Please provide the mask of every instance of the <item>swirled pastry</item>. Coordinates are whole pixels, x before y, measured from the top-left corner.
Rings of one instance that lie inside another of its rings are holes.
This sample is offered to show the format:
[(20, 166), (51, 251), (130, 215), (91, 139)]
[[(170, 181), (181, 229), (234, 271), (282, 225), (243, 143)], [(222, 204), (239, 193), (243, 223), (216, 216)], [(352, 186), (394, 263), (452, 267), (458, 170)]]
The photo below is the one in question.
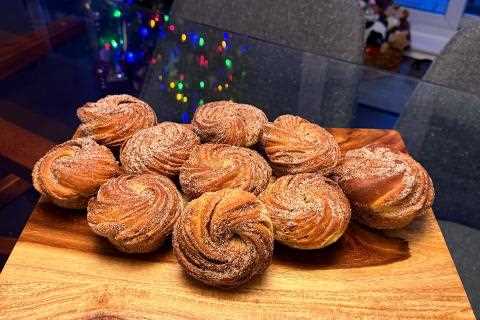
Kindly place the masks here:
[(217, 192), (207, 193), (189, 203), (175, 226), (173, 237), (174, 252), (178, 261), (188, 275), (208, 285), (217, 287), (230, 288), (242, 285), (256, 275), (264, 272), (270, 266), (273, 250), (273, 231), (272, 224), (265, 207), (254, 195), (239, 189), (225, 189)]
[(274, 122), (265, 125), (261, 142), (265, 150), (267, 156), (271, 163), (274, 173), (279, 176), (289, 174), (319, 172), (324, 175), (330, 173), (340, 159), (340, 149), (333, 136), (323, 128), (304, 119), (296, 116), (288, 115), (284, 115), (277, 118)]
[(74, 138), (89, 136), (96, 140), (99, 143), (110, 146), (118, 146), (127, 140), (136, 132), (141, 129), (150, 127), (156, 124), (157, 121), (155, 112), (148, 104), (134, 97), (127, 95), (112, 95), (101, 99), (93, 103), (88, 103), (77, 109), (77, 115), (82, 123), (78, 128), (75, 134)]
[(197, 197), (206, 192), (211, 192), (220, 190), (226, 188), (239, 188), (253, 193), (257, 195), (265, 189), (271, 177), (271, 169), (266, 161), (255, 151), (245, 148), (221, 144), (206, 144), (198, 146), (194, 149), (189, 158), (184, 164), (180, 171), (180, 182), (183, 192), (188, 196), (193, 198)]
[(269, 185), (259, 198), (266, 206), (274, 226), (275, 239), (288, 246), (300, 249), (319, 249), (334, 243), (343, 235), (349, 223), (351, 214), (349, 202), (340, 188), (335, 182), (316, 173), (306, 173), (308, 174), (289, 175), (278, 178), (275, 182)]
[(392, 229), (401, 228), (407, 225), (416, 217), (422, 214), (433, 205), (434, 191), (431, 179), (425, 169), (417, 162), (408, 155), (382, 146), (368, 146), (359, 149), (348, 151), (339, 165), (335, 170), (334, 176), (350, 200), (354, 218), (371, 227), (381, 229)]
[(71, 140), (56, 146), (53, 148), (35, 164), (32, 174), (32, 179), (35, 189), (51, 201), (61, 207), (77, 209), (85, 208), (88, 200), (98, 189), (104, 182), (120, 173), (120, 168), (113, 154), (107, 147), (98, 145), (92, 138), (80, 138), (79, 139)]
[(174, 184), (166, 177), (155, 174), (144, 174), (140, 175), (123, 175), (109, 180), (101, 186), (96, 197), (91, 199), (88, 204), (87, 221), (92, 230), (99, 235), (108, 238), (111, 243), (121, 251), (129, 253), (144, 253), (153, 251), (162, 245), (165, 239), (173, 231), (173, 226), (183, 209), (183, 203), (179, 192)]
[(120, 158), (124, 170), (130, 173), (157, 173), (168, 176), (174, 176), (178, 174), (180, 168), (188, 158), (194, 147), (200, 144), (200, 140), (194, 132), (184, 125), (170, 122), (164, 122), (156, 126), (140, 130), (131, 137), (122, 148)]
[(192, 122), (193, 129), (200, 137), (203, 142), (220, 143), (239, 146), (252, 146), (258, 142), (262, 133), (263, 127), (268, 121), (266, 115), (259, 109), (251, 105), (235, 103), (231, 101), (216, 101), (204, 105), (198, 108), (194, 115)]

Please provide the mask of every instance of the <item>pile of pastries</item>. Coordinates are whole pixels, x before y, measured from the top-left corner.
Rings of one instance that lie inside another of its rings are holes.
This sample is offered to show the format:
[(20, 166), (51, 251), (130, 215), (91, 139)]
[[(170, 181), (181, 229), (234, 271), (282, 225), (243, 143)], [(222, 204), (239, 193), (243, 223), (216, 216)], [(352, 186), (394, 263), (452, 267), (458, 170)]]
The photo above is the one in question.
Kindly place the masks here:
[(87, 222), (93, 232), (108, 239), (119, 250), (129, 253), (146, 253), (158, 249), (171, 234), (175, 256), (187, 274), (208, 285), (224, 288), (238, 287), (268, 269), (272, 258), (274, 241), (301, 250), (321, 249), (337, 241), (343, 234), (352, 218), (372, 228), (391, 229), (404, 227), (431, 207), (434, 197), (432, 182), (426, 170), (408, 155), (382, 146), (368, 146), (342, 154), (333, 136), (323, 128), (298, 116), (284, 115), (270, 122), (262, 111), (254, 106), (226, 101), (211, 102), (198, 108), (190, 124), (158, 122), (154, 110), (145, 102), (127, 95), (109, 96), (79, 108), (77, 113), (81, 123), (71, 140), (56, 146), (37, 162), (32, 173), (34, 186), (44, 197), (61, 207), (87, 210)]

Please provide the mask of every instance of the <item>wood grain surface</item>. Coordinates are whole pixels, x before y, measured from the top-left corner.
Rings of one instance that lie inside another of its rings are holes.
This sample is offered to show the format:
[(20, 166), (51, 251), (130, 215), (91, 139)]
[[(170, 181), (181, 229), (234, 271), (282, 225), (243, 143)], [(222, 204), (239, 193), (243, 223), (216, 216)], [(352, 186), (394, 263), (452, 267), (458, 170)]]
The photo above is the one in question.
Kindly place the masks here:
[[(127, 255), (118, 253), (109, 243), (90, 232), (85, 220), (85, 212), (61, 209), (40, 200), (0, 277), (0, 319), (419, 319), (475, 319), (468, 300), (432, 211), (416, 220), (407, 229), (385, 232), (374, 231), (353, 223), (338, 244), (323, 250), (303, 252), (276, 245), (273, 263), (266, 273), (240, 289), (225, 291), (209, 288), (185, 276), (173, 255), (170, 242), (155, 253), (144, 255)], [(399, 150), (406, 150), (401, 138), (396, 131), (331, 129), (344, 150), (372, 143), (387, 144)]]

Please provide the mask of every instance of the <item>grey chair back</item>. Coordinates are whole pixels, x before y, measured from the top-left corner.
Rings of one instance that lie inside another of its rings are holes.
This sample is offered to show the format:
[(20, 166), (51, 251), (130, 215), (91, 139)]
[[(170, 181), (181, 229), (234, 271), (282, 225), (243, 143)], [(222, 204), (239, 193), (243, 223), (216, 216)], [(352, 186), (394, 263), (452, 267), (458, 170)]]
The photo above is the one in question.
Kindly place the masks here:
[(431, 67), (425, 76), (425, 80), (434, 83), (446, 86), (447, 87), (465, 91), (476, 95), (480, 95), (480, 24), (476, 23), (465, 27), (457, 33)]
[(436, 189), (435, 212), (438, 218), (461, 223), (476, 228), (480, 228), (480, 217), (478, 210), (480, 203), (480, 190), (479, 186), (480, 176), (480, 111), (480, 97), (472, 94), (427, 83), (422, 83), (415, 90), (397, 124), (397, 128), (405, 139), (410, 153), (420, 162), (424, 165), (431, 175)]
[[(277, 88), (273, 82), (268, 84), (270, 95), (263, 93), (263, 97), (250, 97), (248, 102), (261, 105), (278, 105), (278, 93), (287, 89), (284, 83), (290, 83), (292, 88), (296, 86), (300, 88), (299, 92), (290, 96), (289, 103), (301, 109), (308, 105), (308, 109), (312, 111), (309, 119), (325, 126), (335, 127), (348, 127), (353, 117), (358, 85), (361, 73), (355, 65), (348, 69), (348, 64), (339, 62), (326, 63), (319, 55), (357, 64), (363, 62), (364, 17), (357, 0), (311, 0), (301, 1), (279, 0), (239, 0), (235, 1), (225, 0), (176, 0), (173, 6), (174, 16), (215, 27), (224, 30), (242, 34), (274, 44), (279, 44), (286, 47), (263, 45), (261, 49), (264, 58), (256, 57), (259, 70), (267, 70), (266, 77), (272, 72), (287, 74), (292, 72), (296, 79), (301, 79), (301, 83), (281, 82)], [(278, 70), (278, 55), (290, 58), (289, 70)], [(318, 65), (313, 65), (315, 61), (319, 61)]]
[(364, 18), (357, 0), (305, 0), (301, 1), (281, 0), (233, 0), (176, 0), (173, 6), (174, 15), (196, 22), (247, 35), (298, 49), (361, 64), (363, 57)]

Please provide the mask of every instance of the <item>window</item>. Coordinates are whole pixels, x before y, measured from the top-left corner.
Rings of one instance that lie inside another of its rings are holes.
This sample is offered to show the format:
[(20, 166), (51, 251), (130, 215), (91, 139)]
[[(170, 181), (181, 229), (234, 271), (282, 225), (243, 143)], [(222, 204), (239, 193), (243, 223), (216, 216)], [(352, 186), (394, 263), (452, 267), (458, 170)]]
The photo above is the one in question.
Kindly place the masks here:
[[(449, 3), (450, 0), (396, 0), (395, 3), (399, 5), (420, 10), (443, 15), (447, 12)], [(475, 0), (472, 2), (480, 2), (480, 0)]]
[(480, 15), (480, 0), (468, 0), (467, 3), (466, 11), (464, 11), (468, 14)]

